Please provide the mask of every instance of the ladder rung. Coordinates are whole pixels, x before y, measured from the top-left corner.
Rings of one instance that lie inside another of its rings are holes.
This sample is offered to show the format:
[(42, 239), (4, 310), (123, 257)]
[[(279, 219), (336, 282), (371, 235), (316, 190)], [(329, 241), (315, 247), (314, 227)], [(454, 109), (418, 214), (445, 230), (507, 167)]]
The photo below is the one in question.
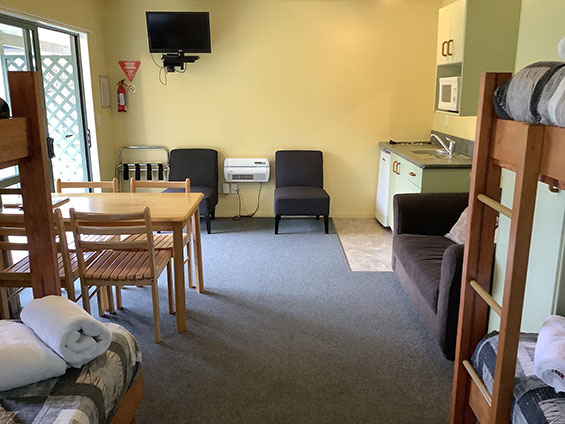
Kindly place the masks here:
[(478, 388), (488, 405), (492, 408), (492, 399), (490, 394), (484, 383), (475, 370), (472, 365), (468, 360), (464, 360), (462, 363), (472, 379)]
[(486, 303), (500, 316), (502, 315), (502, 306), (475, 280), (470, 280), (469, 284)]
[(511, 220), (512, 216), (512, 211), (511, 209), (507, 207), (487, 196), (483, 194), (478, 194), (477, 199), (486, 205), (510, 218)]

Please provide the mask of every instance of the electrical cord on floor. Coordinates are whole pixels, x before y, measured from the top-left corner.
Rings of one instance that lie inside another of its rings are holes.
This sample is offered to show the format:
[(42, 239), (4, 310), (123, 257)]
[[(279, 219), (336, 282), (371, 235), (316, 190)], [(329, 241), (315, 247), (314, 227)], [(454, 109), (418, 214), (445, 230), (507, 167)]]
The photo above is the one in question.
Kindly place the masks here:
[(262, 188), (262, 183), (259, 183), (259, 189), (257, 197), (257, 202), (255, 210), (251, 213), (246, 215), (241, 215), (241, 198), (239, 188), (239, 186), (237, 190), (238, 202), (238, 214), (231, 218), (234, 222), (242, 218), (250, 218), (254, 216), (257, 212), (259, 208), (260, 203), (260, 199)]

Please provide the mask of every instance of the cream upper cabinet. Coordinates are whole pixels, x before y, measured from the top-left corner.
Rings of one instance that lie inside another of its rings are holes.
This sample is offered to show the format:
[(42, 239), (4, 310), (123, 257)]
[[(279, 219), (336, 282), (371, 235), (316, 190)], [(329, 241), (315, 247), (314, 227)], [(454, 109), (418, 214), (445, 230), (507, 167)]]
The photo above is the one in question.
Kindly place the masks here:
[(454, 63), (463, 61), (464, 38), (465, 28), (465, 0), (458, 0), (450, 5), (451, 9), (451, 37), (448, 41), (447, 52), (449, 60)]
[(436, 58), (437, 64), (441, 64), (461, 62), (463, 58), (464, 36), (465, 14), (465, 0), (457, 0), (439, 10), (438, 23), (438, 31), (437, 54)]
[[(477, 110), (480, 77), (483, 72), (512, 72), (514, 68), (521, 7), (521, 0), (458, 0), (451, 2), (443, 0), (444, 7), (439, 9), (436, 78), (435, 111), (443, 113), (457, 114), (461, 116), (476, 116)], [(438, 110), (439, 82), (440, 78), (459, 77), (458, 101), (459, 105), (458, 112)]]

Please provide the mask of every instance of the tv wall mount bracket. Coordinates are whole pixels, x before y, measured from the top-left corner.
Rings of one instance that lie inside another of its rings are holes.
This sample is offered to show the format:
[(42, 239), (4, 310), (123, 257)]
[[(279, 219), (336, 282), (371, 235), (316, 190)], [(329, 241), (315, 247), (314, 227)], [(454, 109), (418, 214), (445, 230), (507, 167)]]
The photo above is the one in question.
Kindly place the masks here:
[(197, 56), (186, 56), (181, 51), (177, 53), (165, 54), (162, 55), (163, 66), (166, 68), (167, 72), (175, 72), (175, 67), (179, 67), (183, 71), (185, 63), (193, 63), (197, 61), (201, 57)]

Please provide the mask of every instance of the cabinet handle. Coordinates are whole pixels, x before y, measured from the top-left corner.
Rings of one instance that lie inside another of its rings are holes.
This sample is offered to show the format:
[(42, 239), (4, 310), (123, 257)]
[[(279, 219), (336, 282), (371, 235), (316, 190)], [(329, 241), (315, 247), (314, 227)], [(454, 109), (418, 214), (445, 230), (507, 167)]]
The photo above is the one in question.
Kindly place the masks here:
[(392, 171), (395, 175), (396, 173), (396, 167), (397, 161), (393, 161), (392, 166)]
[(411, 176), (415, 176), (417, 175), (413, 172), (409, 172), (409, 175)]
[(401, 163), (399, 161), (397, 164), (396, 171), (397, 175), (400, 175), (400, 167)]
[(451, 40), (447, 41), (447, 55), (449, 56), (453, 56), (453, 53), (451, 47), (454, 43), (454, 41), (453, 39), (449, 39)]
[(442, 44), (442, 56), (445, 57), (447, 56), (446, 51), (445, 53), (446, 47), (448, 42), (446, 41), (445, 40)]

